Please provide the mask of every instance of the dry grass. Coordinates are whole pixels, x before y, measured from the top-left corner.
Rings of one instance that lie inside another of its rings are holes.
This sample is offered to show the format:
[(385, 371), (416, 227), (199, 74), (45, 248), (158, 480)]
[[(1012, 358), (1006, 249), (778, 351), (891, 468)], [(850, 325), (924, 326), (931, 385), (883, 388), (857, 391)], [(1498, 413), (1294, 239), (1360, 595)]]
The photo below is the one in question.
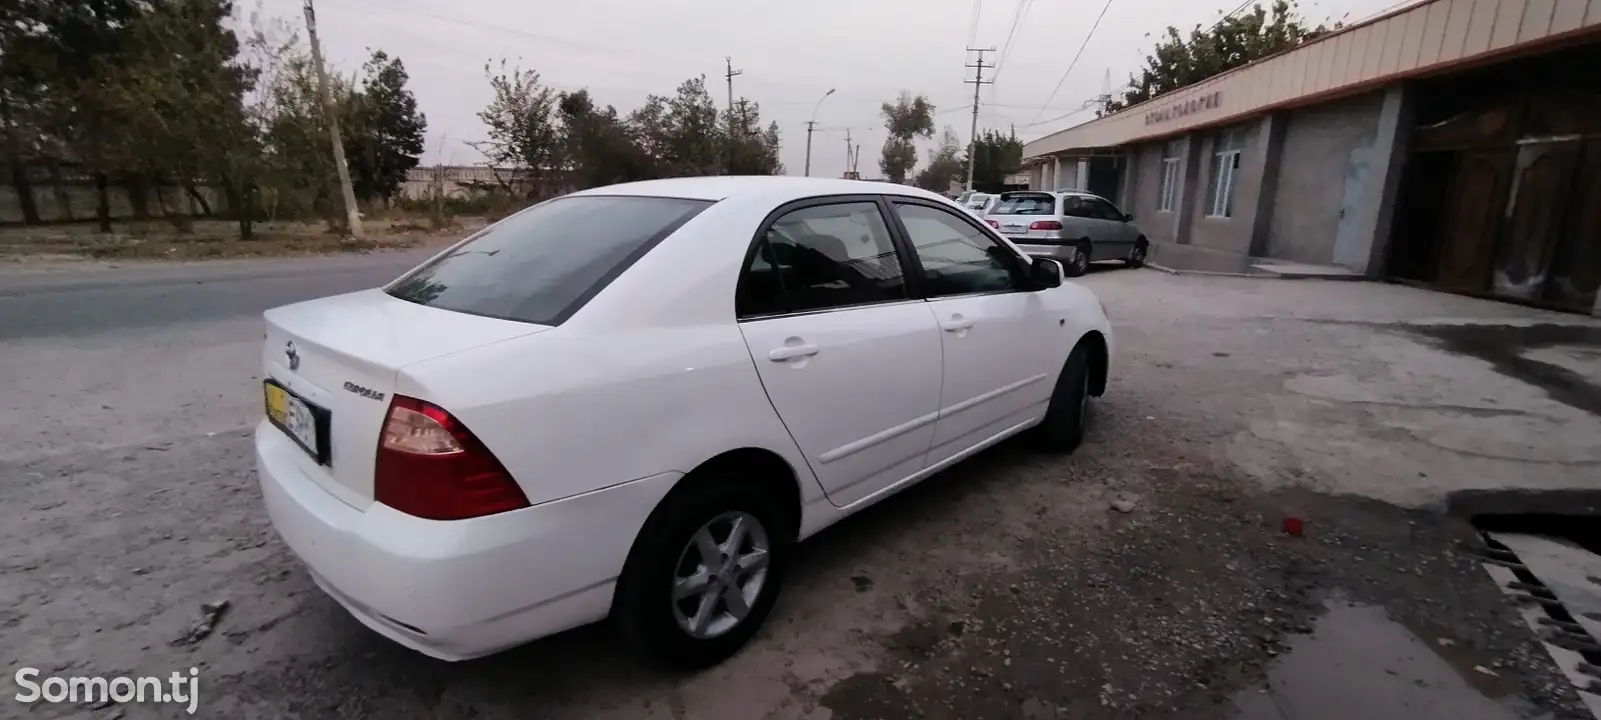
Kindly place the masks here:
[(131, 260), (187, 260), (357, 253), (447, 244), (486, 224), (482, 218), (456, 218), (450, 226), (435, 231), (428, 218), (397, 217), (364, 221), (366, 238), (360, 241), (329, 232), (325, 224), (279, 222), (255, 224), (253, 240), (240, 240), (237, 224), (231, 221), (198, 221), (189, 231), (179, 231), (168, 222), (118, 223), (111, 234), (102, 233), (92, 224), (0, 228), (0, 260), (70, 257)]

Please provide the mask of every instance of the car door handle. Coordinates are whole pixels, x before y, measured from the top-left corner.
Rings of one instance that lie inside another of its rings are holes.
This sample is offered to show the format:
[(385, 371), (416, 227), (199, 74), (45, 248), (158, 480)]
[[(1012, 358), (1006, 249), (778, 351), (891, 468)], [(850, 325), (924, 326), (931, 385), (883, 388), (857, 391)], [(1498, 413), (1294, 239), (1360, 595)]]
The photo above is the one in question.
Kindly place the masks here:
[(964, 318), (959, 315), (942, 324), (943, 329), (948, 332), (959, 332), (970, 328), (975, 324), (973, 320)]
[(775, 362), (783, 362), (799, 358), (813, 356), (819, 352), (819, 348), (812, 344), (800, 344), (796, 345), (787, 345), (773, 350), (768, 353), (769, 360)]

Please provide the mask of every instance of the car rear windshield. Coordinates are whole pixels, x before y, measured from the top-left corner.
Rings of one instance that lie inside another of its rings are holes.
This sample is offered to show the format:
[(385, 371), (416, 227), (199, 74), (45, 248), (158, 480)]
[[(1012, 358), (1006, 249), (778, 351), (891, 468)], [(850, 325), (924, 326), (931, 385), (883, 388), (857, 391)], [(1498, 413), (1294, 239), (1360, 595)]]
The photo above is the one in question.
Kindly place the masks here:
[(995, 215), (1056, 215), (1055, 197), (1049, 194), (1041, 193), (1031, 194), (1005, 195), (1001, 197), (995, 208), (990, 214)]
[(450, 252), (428, 262), (386, 287), (387, 294), (415, 303), (465, 313), (540, 324), (559, 324), (660, 240), (711, 204), (707, 201), (656, 197), (622, 196), (576, 196), (547, 201), (500, 221)]

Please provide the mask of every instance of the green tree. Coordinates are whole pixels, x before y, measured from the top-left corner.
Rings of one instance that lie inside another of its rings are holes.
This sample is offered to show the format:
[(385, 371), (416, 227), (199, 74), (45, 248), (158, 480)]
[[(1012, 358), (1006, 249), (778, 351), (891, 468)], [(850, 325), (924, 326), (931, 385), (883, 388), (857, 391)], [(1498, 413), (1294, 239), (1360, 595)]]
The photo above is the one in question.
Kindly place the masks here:
[(670, 177), (716, 175), (724, 168), (728, 149), (727, 134), (715, 102), (706, 88), (704, 75), (683, 81), (671, 97), (649, 95), (642, 106), (629, 115), (628, 124), (643, 156), (648, 159), (651, 177)]
[(1250, 12), (1227, 17), (1211, 27), (1195, 26), (1186, 37), (1175, 27), (1169, 26), (1145, 61), (1145, 67), (1131, 76), (1129, 84), (1120, 97), (1108, 97), (1097, 113), (1103, 116), (1298, 46), (1329, 31), (1324, 25), (1311, 26), (1299, 15), (1297, 3), (1292, 0), (1272, 0), (1268, 9), (1257, 3)]
[[(248, 217), (251, 212), (247, 188), (232, 182), (231, 156), (256, 151), (243, 111), (243, 98), (255, 82), (256, 72), (239, 61), (239, 39), (227, 25), (233, 11), (227, 0), (169, 0), (155, 4), (128, 24), (126, 40), (116, 63), (102, 63), (80, 96), (104, 114), (109, 127), (99, 135), (101, 172), (117, 169), (126, 172), (137, 210), (143, 202), (144, 178), (154, 178), (158, 189), (169, 180), (191, 187), (196, 178), (210, 178), (223, 184), (235, 216)], [(185, 226), (188, 213), (168, 214)], [(160, 198), (163, 212), (169, 211), (165, 198)]]
[[(501, 60), (498, 73), (489, 63), (485, 67), (494, 98), (478, 115), (487, 127), (487, 140), (471, 145), (484, 155), (497, 170), (496, 177), (504, 189), (512, 192), (514, 176), (526, 183), (526, 195), (534, 197), (545, 191), (547, 179), (564, 164), (560, 156), (562, 136), (555, 110), (559, 96), (553, 88), (542, 83), (538, 71), (507, 67), (506, 60)], [(513, 176), (502, 175), (499, 169), (511, 170)]]
[(718, 174), (722, 164), (726, 137), (715, 102), (706, 88), (704, 75), (686, 80), (680, 84), (675, 95), (667, 101), (665, 118), (668, 135), (666, 142), (668, 172), (674, 176), (701, 176)]
[(22, 0), (18, 2), (0, 2), (0, 62), (0, 144), (25, 223), (37, 224), (40, 220), (26, 168), (45, 154), (49, 141), (46, 126), (59, 90), (50, 86), (56, 58), (53, 36), (42, 18), (48, 9), (43, 0)]
[(415, 168), (424, 149), (426, 118), (418, 109), (415, 96), (405, 87), (409, 77), (400, 59), (379, 50), (364, 65), (364, 76), (360, 92), (353, 95), (355, 123), (348, 125), (344, 143), (349, 160), (353, 186), (359, 198), (387, 200), (394, 196), (410, 169)]
[[(343, 224), (343, 215), (336, 170), (329, 146), (326, 113), (320, 101), (315, 70), (308, 53), (298, 43), (284, 54), (274, 76), (260, 121), (263, 143), (257, 171), (267, 196), (267, 217), (320, 215), (336, 229)], [(329, 74), (329, 91), (343, 128), (350, 128), (353, 134), (364, 130), (355, 111), (354, 90), (349, 81), (335, 74)]]
[(895, 103), (883, 103), (880, 111), (889, 134), (882, 149), (879, 165), (886, 178), (892, 182), (903, 183), (915, 165), (917, 158), (915, 138), (931, 138), (935, 129), (932, 120), (934, 108), (923, 95), (914, 96), (909, 92), (902, 92)]
[(644, 103), (627, 116), (625, 124), (641, 155), (641, 160), (647, 177), (664, 177), (669, 175), (671, 133), (668, 124), (668, 101), (666, 97), (652, 94), (647, 97)]
[(587, 89), (560, 95), (557, 107), (562, 129), (562, 153), (577, 184), (585, 188), (649, 178), (654, 165), (636, 143), (632, 130), (612, 106), (598, 108)]
[(966, 165), (962, 157), (963, 150), (960, 139), (955, 130), (947, 125), (943, 132), (939, 145), (928, 152), (928, 164), (915, 176), (914, 183), (917, 187), (936, 192), (945, 193), (949, 190), (951, 181), (962, 179), (966, 171)]
[(1023, 142), (1013, 134), (1002, 134), (993, 130), (985, 130), (973, 145), (972, 153), (975, 163), (973, 189), (982, 192), (994, 193), (1003, 190), (1005, 176), (1018, 172), (1021, 166)]
[(778, 157), (781, 147), (779, 130), (776, 123), (770, 123), (765, 130), (761, 129), (759, 103), (742, 98), (737, 104), (730, 121), (723, 123), (721, 127), (732, 128), (734, 135), (728, 142), (729, 152), (728, 173), (739, 175), (769, 175), (782, 174), (783, 166)]
[(124, 62), (132, 24), (160, 2), (132, 0), (84, 0), (75, 3), (50, 0), (11, 0), (0, 13), (8, 26), (0, 35), (6, 43), (0, 51), (0, 119), (6, 124), (13, 167), (39, 159), (51, 164), (78, 163), (94, 175), (98, 189), (97, 213), (102, 231), (110, 231), (108, 184), (126, 133), (104, 103), (104, 94), (97, 85), (101, 76)]

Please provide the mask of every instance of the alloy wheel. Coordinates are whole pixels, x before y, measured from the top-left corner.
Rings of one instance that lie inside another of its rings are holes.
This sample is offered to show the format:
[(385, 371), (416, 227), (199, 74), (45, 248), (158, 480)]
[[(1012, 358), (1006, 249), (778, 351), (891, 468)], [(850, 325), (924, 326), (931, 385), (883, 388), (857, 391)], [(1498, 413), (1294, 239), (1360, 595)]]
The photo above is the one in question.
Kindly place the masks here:
[(749, 513), (735, 511), (722, 514), (705, 523), (692, 537), (681, 552), (675, 569), (671, 596), (674, 616), (681, 630), (697, 639), (709, 639), (725, 634), (743, 622), (760, 597), (766, 585), (771, 547), (767, 533), (761, 522)]

